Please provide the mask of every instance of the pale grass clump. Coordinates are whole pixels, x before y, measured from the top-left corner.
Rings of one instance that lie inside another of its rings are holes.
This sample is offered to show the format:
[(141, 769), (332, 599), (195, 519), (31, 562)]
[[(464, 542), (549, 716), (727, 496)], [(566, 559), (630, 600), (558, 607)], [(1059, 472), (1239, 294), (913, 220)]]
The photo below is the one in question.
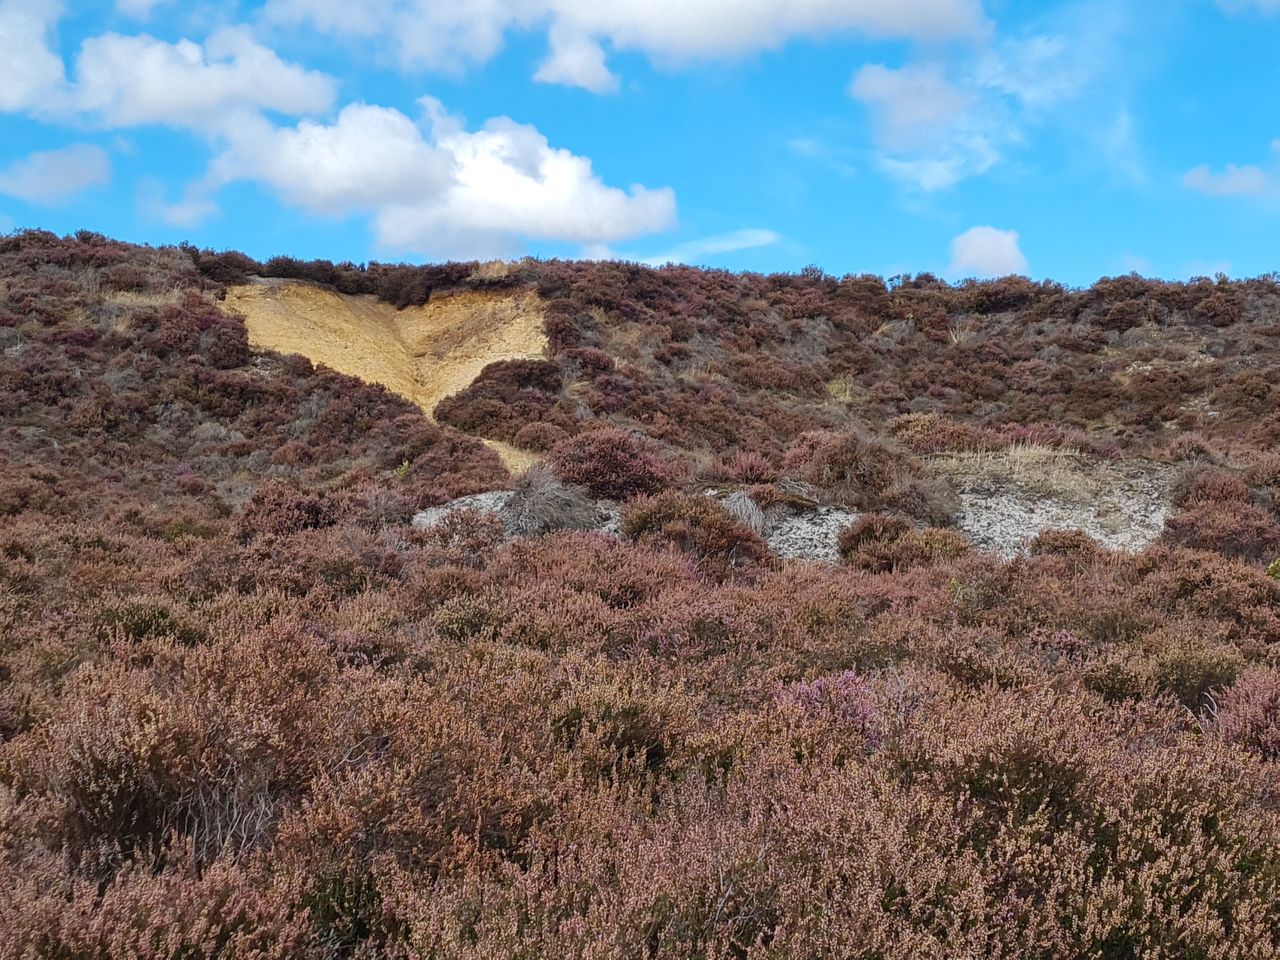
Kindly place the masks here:
[(1014, 444), (1004, 449), (946, 454), (929, 458), (930, 466), (941, 474), (995, 486), (1010, 487), (1035, 494), (1076, 502), (1087, 502), (1105, 487), (1107, 470), (1104, 466), (1088, 461), (1072, 450), (1035, 444)]

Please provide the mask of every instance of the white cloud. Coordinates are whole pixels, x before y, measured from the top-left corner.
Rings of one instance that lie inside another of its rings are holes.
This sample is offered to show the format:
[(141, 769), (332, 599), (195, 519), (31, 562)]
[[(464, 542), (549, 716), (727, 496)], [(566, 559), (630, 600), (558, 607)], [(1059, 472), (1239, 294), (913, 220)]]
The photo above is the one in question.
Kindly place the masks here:
[(507, 32), (517, 29), (548, 29), (552, 54), (539, 71), (541, 79), (599, 90), (613, 89), (601, 80), (607, 73), (601, 41), (617, 49), (634, 50), (666, 64), (705, 58), (730, 57), (779, 47), (795, 37), (824, 37), (837, 32), (857, 32), (872, 36), (935, 40), (981, 35), (987, 27), (980, 0), (730, 0), (514, 0), (374, 0), (356, 5), (340, 0), (269, 0), (264, 9), (268, 18), (283, 23), (307, 23), (321, 31), (342, 36), (381, 39), (392, 46), (399, 61), (406, 68), (450, 68), (487, 61), (501, 48)]
[(0, 171), (0, 193), (32, 203), (44, 205), (58, 205), (87, 189), (107, 183), (111, 177), (111, 163), (108, 154), (98, 146), (79, 144), (52, 151), (35, 152)]
[(998, 38), (978, 49), (960, 47), (952, 57), (892, 67), (874, 63), (856, 71), (848, 91), (863, 106), (870, 117), (877, 162), (883, 171), (918, 191), (943, 190), (965, 179), (987, 173), (1027, 140), (1031, 130), (1050, 121), (1080, 128), (1076, 138), (1091, 141), (1111, 167), (1129, 180), (1142, 178), (1139, 154), (1121, 94), (1097, 95), (1102, 81), (1116, 76), (1124, 36), (1133, 28), (1127, 13), (1115, 5), (1088, 0), (1052, 10), (1021, 36)]
[(13, 112), (41, 109), (49, 95), (59, 89), (64, 79), (63, 61), (50, 48), (49, 37), (62, 11), (61, 3), (51, 0), (0, 0), (0, 111)]
[(1149, 259), (1143, 256), (1130, 253), (1125, 253), (1119, 258), (1118, 263), (1120, 271), (1126, 273), (1135, 273), (1145, 276), (1154, 276), (1154, 269)]
[(172, 44), (147, 35), (127, 36), (111, 32), (86, 39), (78, 52), (73, 79), (68, 80), (62, 59), (51, 46), (51, 36), (63, 9), (57, 0), (0, 0), (0, 112), (26, 112), (43, 119), (86, 121), (108, 129), (158, 123), (208, 132), (237, 122), (242, 113), (267, 110), (296, 116), (329, 110), (336, 96), (336, 82), (324, 74), (281, 60), (274, 51), (256, 42), (246, 27), (218, 29), (201, 44), (185, 39)]
[(764, 229), (743, 229), (728, 233), (700, 239), (681, 244), (661, 254), (643, 259), (644, 263), (655, 266), (671, 263), (699, 264), (716, 255), (769, 246), (777, 243), (780, 238), (776, 232)]
[(437, 194), (450, 182), (453, 172), (450, 157), (425, 140), (419, 125), (397, 110), (364, 104), (347, 105), (331, 125), (306, 120), (291, 128), (277, 128), (260, 119), (230, 133), (228, 146), (211, 166), (210, 181), (214, 187), (237, 180), (253, 180), (271, 187), (286, 202), (317, 214), (335, 216), (390, 206), (416, 196)]
[(534, 77), (535, 81), (579, 87), (597, 93), (614, 92), (619, 86), (618, 78), (610, 72), (606, 64), (605, 53), (599, 42), (584, 34), (576, 34), (557, 27), (550, 32), (550, 54), (541, 65)]
[(881, 167), (894, 177), (925, 191), (944, 189), (968, 177), (987, 172), (1000, 158), (999, 142), (1000, 126), (990, 119), (975, 93), (949, 82), (939, 65), (910, 65), (895, 69), (880, 65), (865, 65), (855, 74), (849, 89), (850, 95), (864, 105), (870, 114)]
[(438, 195), (425, 197), (418, 203), (398, 203), (381, 210), (375, 218), (375, 228), (382, 243), (425, 253), (449, 253), (453, 256), (495, 255), (516, 250), (525, 237), (589, 244), (613, 242), (670, 228), (676, 220), (675, 194), (669, 188), (651, 189), (636, 185), (626, 191), (605, 185), (593, 171), (590, 160), (551, 146), (537, 129), (499, 117), (473, 133), (436, 119), (435, 146), (454, 162), (454, 182)]
[(260, 119), (231, 134), (225, 150), (212, 162), (208, 176), (168, 213), (172, 217), (208, 211), (207, 198), (221, 186), (242, 179), (266, 184), (285, 202), (322, 215), (369, 214), (379, 243), (392, 248), (453, 257), (496, 256), (518, 251), (527, 238), (600, 245), (668, 229), (676, 220), (673, 191), (633, 186), (628, 191), (606, 185), (594, 172), (589, 159), (552, 147), (537, 129), (501, 117), (490, 121), (472, 132), (428, 98), (422, 125), (393, 109), (357, 104), (346, 107), (330, 125), (305, 120), (294, 127), (276, 128)]
[(197, 227), (219, 212), (218, 206), (202, 185), (190, 186), (181, 199), (172, 203), (166, 202), (164, 186), (158, 179), (146, 178), (138, 185), (137, 196), (138, 207), (144, 216), (178, 228), (189, 229)]
[(910, 65), (897, 69), (879, 65), (866, 65), (858, 71), (850, 85), (850, 95), (870, 108), (880, 141), (890, 148), (906, 150), (917, 149), (946, 134), (959, 117), (971, 108), (975, 100), (974, 95), (951, 84), (937, 65)]
[(1215, 173), (1206, 165), (1200, 165), (1185, 173), (1182, 183), (1188, 188), (1212, 196), (1256, 196), (1268, 194), (1274, 190), (1268, 176), (1261, 168), (1253, 165), (1238, 166), (1228, 163), (1221, 173)]
[(1018, 231), (1002, 230), (988, 226), (977, 226), (966, 231), (951, 241), (951, 262), (947, 273), (953, 277), (996, 277), (1028, 273), (1029, 265), (1019, 246), (1019, 235)]
[(244, 28), (228, 28), (212, 34), (202, 45), (186, 39), (173, 44), (147, 36), (126, 36), (110, 33), (85, 40), (77, 60), (76, 81), (69, 101), (75, 110), (93, 115), (104, 126), (115, 127), (162, 124), (202, 130), (234, 124), (245, 111), (269, 110), (295, 116), (329, 110), (337, 93), (333, 78), (281, 60), (273, 51), (255, 42)]

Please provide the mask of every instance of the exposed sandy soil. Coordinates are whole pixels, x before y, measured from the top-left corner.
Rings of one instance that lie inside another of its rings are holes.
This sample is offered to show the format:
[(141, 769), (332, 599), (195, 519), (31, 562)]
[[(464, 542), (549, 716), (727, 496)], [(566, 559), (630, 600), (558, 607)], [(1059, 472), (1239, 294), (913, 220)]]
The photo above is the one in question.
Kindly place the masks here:
[[(439, 401), (467, 387), (487, 364), (500, 360), (543, 357), (546, 344), (541, 303), (536, 294), (520, 291), (470, 292), (433, 296), (428, 305), (401, 310), (372, 296), (347, 296), (317, 285), (294, 281), (264, 280), (228, 289), (226, 307), (244, 316), (252, 346), (301, 355), (338, 371), (382, 385), (419, 405), (429, 417)], [(537, 458), (503, 443), (488, 441), (514, 472), (525, 469)]]

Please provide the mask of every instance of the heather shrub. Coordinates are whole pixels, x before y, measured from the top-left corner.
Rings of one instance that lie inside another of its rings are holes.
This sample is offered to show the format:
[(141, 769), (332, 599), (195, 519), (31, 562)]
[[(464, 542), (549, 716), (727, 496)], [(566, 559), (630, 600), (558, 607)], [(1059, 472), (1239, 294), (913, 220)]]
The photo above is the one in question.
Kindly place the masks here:
[(558, 444), (568, 439), (568, 433), (562, 427), (552, 423), (529, 423), (522, 426), (516, 432), (512, 440), (513, 445), (521, 449), (544, 453), (550, 451)]
[[(530, 261), (517, 267), (354, 265), (130, 247), (94, 234), (0, 236), (0, 822), (0, 957), (601, 957), (1264, 957), (1280, 951), (1280, 836), (1274, 779), (1280, 586), (1257, 511), (1277, 519), (1274, 395), (1280, 288), (1274, 281), (1172, 284), (1120, 276), (1079, 291), (1021, 280), (951, 286), (933, 277), (866, 278)], [(553, 368), (503, 368), (458, 409), (500, 419), (528, 448), (580, 446), (526, 478), (537, 527), (577, 518), (588, 476), (630, 504), (633, 539), (572, 529), (512, 540), (497, 516), (462, 512), (425, 531), (407, 525), (414, 510), (514, 482), (480, 441), (428, 422), (405, 400), (293, 358), (245, 354), (240, 324), (217, 314), (215, 280), (265, 272), (414, 304), (441, 290), (499, 284), (537, 290), (545, 302)], [(954, 531), (927, 529), (925, 451), (1018, 440), (1139, 459), (1175, 452), (1192, 461), (1174, 525), (1253, 563), (1167, 541), (1136, 555), (1106, 552), (1078, 532), (1046, 531), (1012, 561), (970, 549)], [(871, 502), (844, 541), (851, 564), (772, 563), (749, 532), (760, 508), (808, 509), (842, 492)], [(662, 490), (682, 471), (742, 488), (722, 503)], [(1220, 292), (1250, 321), (1219, 327), (1195, 308)]]
[(772, 555), (760, 537), (713, 500), (704, 496), (667, 491), (660, 494), (635, 499), (624, 508), (621, 527), (624, 535), (643, 544), (671, 544), (693, 557), (700, 571), (721, 580), (740, 568), (750, 568), (770, 562)]
[(957, 504), (945, 483), (925, 476), (919, 462), (907, 452), (858, 430), (839, 433), (807, 433), (798, 438), (785, 453), (783, 466), (824, 492), (826, 496), (843, 505), (858, 510), (895, 509), (928, 522), (945, 523), (954, 512)]
[(1245, 470), (1245, 480), (1251, 487), (1269, 489), (1274, 491), (1280, 497), (1280, 453), (1264, 453), (1253, 456)]
[(880, 502), (879, 509), (894, 510), (935, 527), (947, 526), (952, 523), (960, 508), (960, 501), (948, 482), (944, 478), (921, 476), (897, 482), (885, 492)]
[(1087, 666), (1082, 675), (1083, 686), (1111, 703), (1139, 700), (1149, 693), (1152, 684), (1150, 665), (1134, 657), (1116, 654)]
[(98, 612), (93, 619), (94, 630), (103, 639), (110, 639), (117, 635), (134, 642), (162, 638), (168, 638), (181, 645), (192, 645), (207, 639), (204, 630), (194, 624), (186, 622), (186, 618), (175, 615), (168, 605), (162, 601), (133, 600), (107, 606)]
[(764, 455), (753, 451), (738, 451), (730, 456), (721, 458), (712, 466), (710, 473), (713, 478), (741, 484), (767, 484), (775, 482), (778, 478), (778, 470)]
[(535, 536), (559, 530), (586, 530), (595, 528), (600, 522), (599, 509), (584, 487), (565, 483), (558, 479), (547, 466), (539, 464), (531, 468), (515, 482), (512, 496), (499, 513), (508, 532), (517, 536)]
[(414, 541), (431, 551), (434, 556), (447, 563), (482, 567), (496, 552), (506, 538), (507, 532), (502, 519), (490, 513), (474, 509), (459, 509), (450, 511), (430, 526), (413, 534)]
[(284, 536), (305, 530), (321, 529), (333, 525), (336, 520), (336, 510), (334, 504), (324, 496), (297, 490), (279, 482), (268, 482), (258, 489), (241, 510), (237, 522), (237, 530), (242, 539), (249, 540), (262, 535)]
[(1254, 667), (1245, 671), (1234, 684), (1213, 695), (1216, 706), (1211, 719), (1211, 728), (1217, 736), (1268, 761), (1280, 760), (1280, 676), (1274, 668)]
[(434, 410), (434, 418), (467, 433), (512, 442), (521, 427), (528, 423), (551, 421), (561, 387), (560, 372), (554, 363), (542, 360), (505, 360), (492, 363), (485, 367), (472, 383), (462, 391), (441, 401)]
[(836, 725), (845, 736), (851, 733), (860, 738), (868, 749), (874, 750), (880, 747), (888, 731), (889, 721), (875, 688), (869, 680), (855, 671), (849, 670), (836, 675), (820, 677), (811, 681), (797, 683), (779, 689), (775, 697), (783, 705), (796, 707), (809, 717), (829, 720)]
[(1197, 432), (1181, 432), (1167, 444), (1165, 452), (1170, 460), (1208, 463), (1215, 464), (1221, 461), (1219, 452), (1207, 437)]
[(841, 531), (838, 537), (838, 546), (842, 557), (847, 558), (866, 546), (891, 544), (906, 535), (912, 528), (908, 521), (900, 517), (877, 514), (867, 514), (860, 517)]
[(1090, 562), (1102, 556), (1104, 552), (1101, 546), (1092, 537), (1080, 530), (1069, 530), (1049, 529), (1040, 532), (1028, 542), (1028, 554), (1033, 557), (1048, 557), (1069, 558), (1084, 562)]
[(1224, 470), (1204, 465), (1196, 465), (1185, 472), (1180, 478), (1174, 493), (1174, 501), (1177, 506), (1184, 509), (1191, 507), (1230, 503), (1249, 504), (1251, 497), (1248, 485), (1238, 476)]
[(1170, 544), (1215, 552), (1253, 564), (1268, 561), (1280, 552), (1280, 522), (1260, 507), (1237, 500), (1205, 500), (1195, 502), (1183, 511), (1168, 518), (1162, 539)]
[(616, 369), (615, 359), (606, 351), (593, 347), (581, 347), (564, 351), (563, 355), (565, 359), (576, 365), (585, 379), (590, 379), (601, 373), (609, 373)]
[(588, 431), (574, 438), (560, 442), (551, 452), (549, 462), (557, 475), (567, 483), (585, 487), (593, 496), (621, 500), (640, 494), (654, 493), (674, 479), (673, 471), (663, 459), (659, 448), (651, 441), (619, 429), (608, 427)]
[(1155, 657), (1152, 674), (1157, 689), (1168, 692), (1190, 710), (1201, 710), (1212, 703), (1211, 696), (1234, 682), (1243, 667), (1243, 659), (1236, 649), (1226, 646), (1210, 646), (1193, 643), (1177, 643)]
[(888, 425), (892, 436), (913, 454), (924, 455), (946, 452), (974, 452), (995, 449), (1002, 445), (997, 438), (982, 430), (948, 418), (936, 413), (911, 413), (894, 418)]
[(927, 566), (956, 560), (971, 549), (968, 540), (957, 531), (937, 528), (916, 529), (900, 517), (870, 514), (864, 515), (840, 532), (838, 539), (838, 548), (843, 561), (850, 566), (873, 573), (894, 572), (920, 566)]

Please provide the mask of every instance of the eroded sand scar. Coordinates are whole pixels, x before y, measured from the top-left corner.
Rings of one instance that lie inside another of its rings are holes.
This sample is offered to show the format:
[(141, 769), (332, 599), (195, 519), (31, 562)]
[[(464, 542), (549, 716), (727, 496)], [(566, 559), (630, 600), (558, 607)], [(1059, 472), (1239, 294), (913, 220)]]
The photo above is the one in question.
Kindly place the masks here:
[[(347, 296), (318, 285), (298, 281), (262, 280), (227, 289), (226, 307), (244, 316), (251, 344), (257, 348), (299, 354), (335, 370), (382, 385), (417, 404), (430, 418), (437, 402), (468, 387), (485, 366), (499, 360), (541, 358), (546, 350), (542, 304), (535, 293), (524, 291), (467, 291), (433, 296), (427, 305), (400, 310), (372, 296)], [(512, 470), (528, 467), (529, 456), (504, 444), (490, 443)]]

